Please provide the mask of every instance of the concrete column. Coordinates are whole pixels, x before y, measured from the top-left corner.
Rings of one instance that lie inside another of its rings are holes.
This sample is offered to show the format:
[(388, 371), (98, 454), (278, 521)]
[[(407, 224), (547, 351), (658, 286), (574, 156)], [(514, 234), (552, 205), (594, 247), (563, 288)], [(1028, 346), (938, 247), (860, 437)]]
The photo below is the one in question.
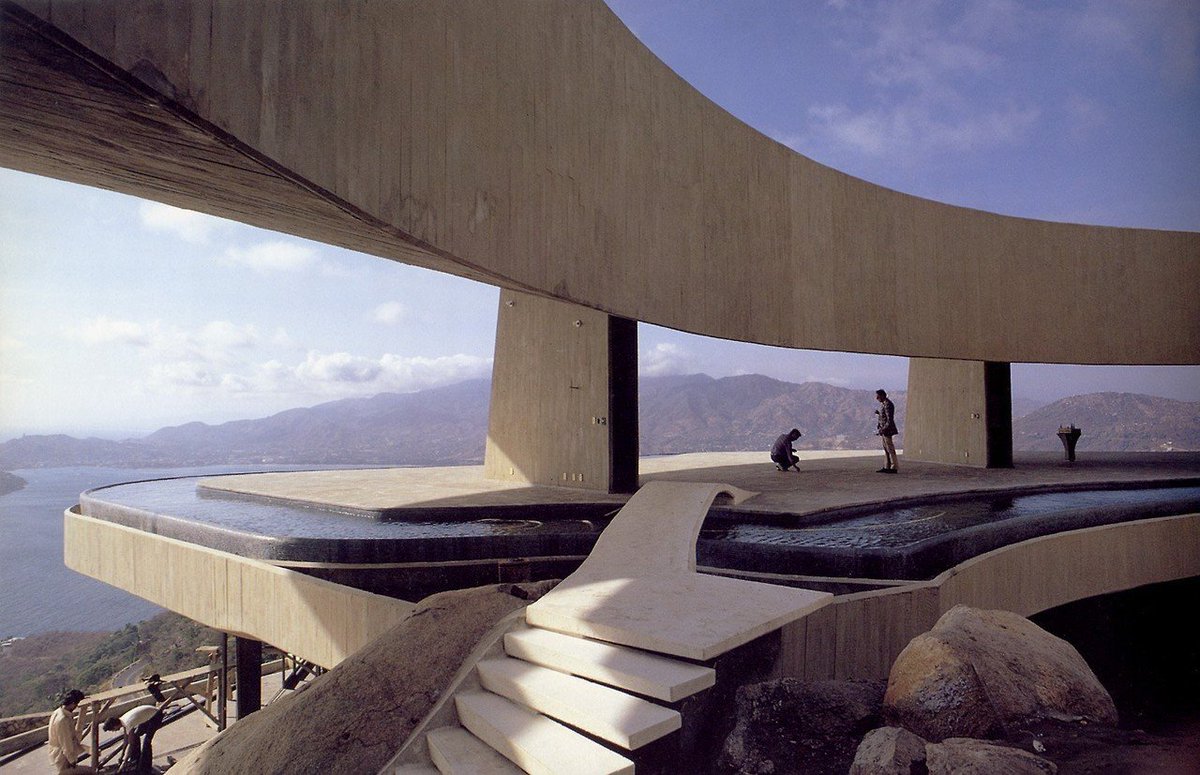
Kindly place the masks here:
[(910, 361), (905, 428), (902, 427), (904, 459), (994, 468), (1012, 467), (1012, 427), (1010, 367), (1008, 363), (914, 358)]
[(254, 639), (237, 636), (235, 640), (236, 666), (236, 702), (237, 718), (240, 720), (261, 708), (261, 682), (262, 642)]
[(500, 295), (488, 435), (485, 457), (485, 476), (495, 479), (616, 492), (632, 492), (637, 486), (638, 431), (637, 408), (637, 322), (567, 303), (507, 290)]

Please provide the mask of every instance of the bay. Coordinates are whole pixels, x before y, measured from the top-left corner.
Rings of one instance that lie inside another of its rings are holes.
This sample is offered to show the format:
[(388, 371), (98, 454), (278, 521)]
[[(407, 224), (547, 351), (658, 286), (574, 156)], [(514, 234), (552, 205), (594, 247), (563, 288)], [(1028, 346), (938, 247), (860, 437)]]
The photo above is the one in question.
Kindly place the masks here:
[(161, 608), (131, 594), (68, 569), (63, 562), (63, 512), (79, 503), (79, 494), (93, 488), (116, 483), (189, 476), (205, 476), (227, 473), (309, 469), (315, 466), (226, 466), (190, 468), (131, 469), (127, 468), (73, 467), (17, 470), (12, 472), (28, 482), (23, 489), (0, 496), (0, 639), (52, 631), (111, 631), (154, 616)]

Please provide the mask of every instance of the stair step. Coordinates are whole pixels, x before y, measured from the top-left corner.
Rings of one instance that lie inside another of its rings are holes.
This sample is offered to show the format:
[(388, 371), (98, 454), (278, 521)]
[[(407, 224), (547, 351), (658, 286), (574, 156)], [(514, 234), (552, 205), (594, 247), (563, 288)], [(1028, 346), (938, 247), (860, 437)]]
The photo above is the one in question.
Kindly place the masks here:
[(633, 762), (576, 732), (548, 718), (521, 707), (500, 696), (486, 692), (466, 692), (455, 695), (456, 707), (461, 723), (476, 736), (531, 775), (634, 775)]
[(523, 771), (461, 726), (447, 726), (429, 732), (426, 739), (430, 755), (439, 773), (443, 775), (521, 775)]
[(505, 634), (505, 650), (511, 656), (668, 702), (674, 702), (715, 685), (716, 676), (713, 669), (625, 647), (537, 628), (525, 628)]
[(480, 682), (486, 689), (628, 750), (633, 750), (679, 729), (683, 720), (678, 712), (612, 688), (544, 667), (508, 657), (482, 660), (477, 666)]

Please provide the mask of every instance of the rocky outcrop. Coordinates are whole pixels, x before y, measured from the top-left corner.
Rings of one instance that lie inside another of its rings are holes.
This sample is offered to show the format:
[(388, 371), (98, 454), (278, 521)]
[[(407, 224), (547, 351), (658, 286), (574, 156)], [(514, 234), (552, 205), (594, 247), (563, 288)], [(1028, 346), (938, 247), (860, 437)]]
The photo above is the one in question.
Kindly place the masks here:
[(926, 752), (926, 741), (906, 729), (899, 727), (883, 727), (870, 731), (860, 742), (848, 775), (911, 775), (925, 766)]
[(926, 744), (925, 762), (929, 775), (989, 775), (994, 773), (1008, 775), (1054, 775), (1057, 771), (1057, 766), (1049, 760), (1016, 748), (992, 744), (976, 739), (951, 738), (939, 743)]
[[(913, 639), (896, 660), (882, 696), (879, 685), (864, 681), (804, 681), (784, 679), (745, 685), (736, 692), (736, 726), (726, 739), (717, 771), (742, 774), (850, 771), (851, 775), (915, 775), (919, 773), (1028, 773), (1039, 775), (1056, 772), (1056, 764), (1040, 755), (1053, 747), (1029, 730), (1055, 725), (1094, 732), (1116, 725), (1117, 715), (1112, 699), (1074, 647), (1016, 614), (958, 606), (942, 616), (931, 631)], [(1055, 732), (1053, 749), (1069, 754), (1063, 732)], [(874, 728), (876, 719), (886, 720), (891, 726)]]
[(1042, 630), (1024, 617), (1004, 611), (985, 611), (958, 605), (942, 616), (931, 631), (913, 639), (893, 663), (884, 699), (884, 717), (892, 724), (902, 726), (933, 742), (953, 737), (996, 738), (1007, 735), (1022, 724), (1045, 718), (1084, 718), (1103, 724), (1116, 725), (1117, 713), (1111, 697), (1076, 650), (1069, 643)]
[(950, 738), (940, 743), (930, 743), (909, 731), (899, 727), (885, 727), (871, 731), (863, 738), (849, 771), (850, 775), (987, 775), (1002, 773), (1006, 775), (1054, 775), (1058, 767), (1047, 759), (1015, 747), (995, 744), (980, 740), (964, 738)]
[(374, 772), (385, 765), (445, 691), (461, 665), (482, 638), (502, 617), (523, 607), (550, 587), (551, 581), (533, 584), (503, 585), (441, 593), (422, 600), (406, 619), (309, 685), (306, 690), (281, 699), (238, 722), (175, 765), (171, 775), (221, 775), (275, 773), (330, 775)]
[(843, 771), (863, 734), (877, 724), (884, 685), (882, 681), (801, 681), (793, 677), (742, 686), (736, 694), (736, 725), (726, 740), (718, 766), (719, 771), (743, 774)]

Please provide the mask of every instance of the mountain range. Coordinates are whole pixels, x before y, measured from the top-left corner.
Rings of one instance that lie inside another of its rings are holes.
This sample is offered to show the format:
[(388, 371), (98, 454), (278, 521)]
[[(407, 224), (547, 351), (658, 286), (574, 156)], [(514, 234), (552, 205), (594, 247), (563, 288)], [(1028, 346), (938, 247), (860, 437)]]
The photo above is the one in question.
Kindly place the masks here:
[[(0, 469), (96, 465), (143, 467), (195, 466), (221, 464), (422, 465), (478, 464), (483, 459), (490, 389), (488, 380), (474, 380), (408, 394), (387, 393), (288, 410), (265, 418), (212, 425), (197, 422), (164, 428), (142, 438), (118, 441), (60, 435), (29, 435), (0, 443)], [(876, 447), (873, 391), (847, 389), (819, 382), (791, 383), (756, 374), (718, 378), (696, 375), (642, 378), (639, 385), (640, 451), (642, 455), (703, 451), (766, 450), (777, 435), (795, 426), (804, 434), (796, 446), (801, 449), (866, 449)], [(1058, 426), (1072, 423), (1083, 430), (1079, 451), (1200, 450), (1200, 403), (1123, 393), (1097, 393), (1066, 398), (1014, 419), (1014, 449), (1059, 451)], [(905, 391), (891, 393), (902, 432), (905, 425)]]

